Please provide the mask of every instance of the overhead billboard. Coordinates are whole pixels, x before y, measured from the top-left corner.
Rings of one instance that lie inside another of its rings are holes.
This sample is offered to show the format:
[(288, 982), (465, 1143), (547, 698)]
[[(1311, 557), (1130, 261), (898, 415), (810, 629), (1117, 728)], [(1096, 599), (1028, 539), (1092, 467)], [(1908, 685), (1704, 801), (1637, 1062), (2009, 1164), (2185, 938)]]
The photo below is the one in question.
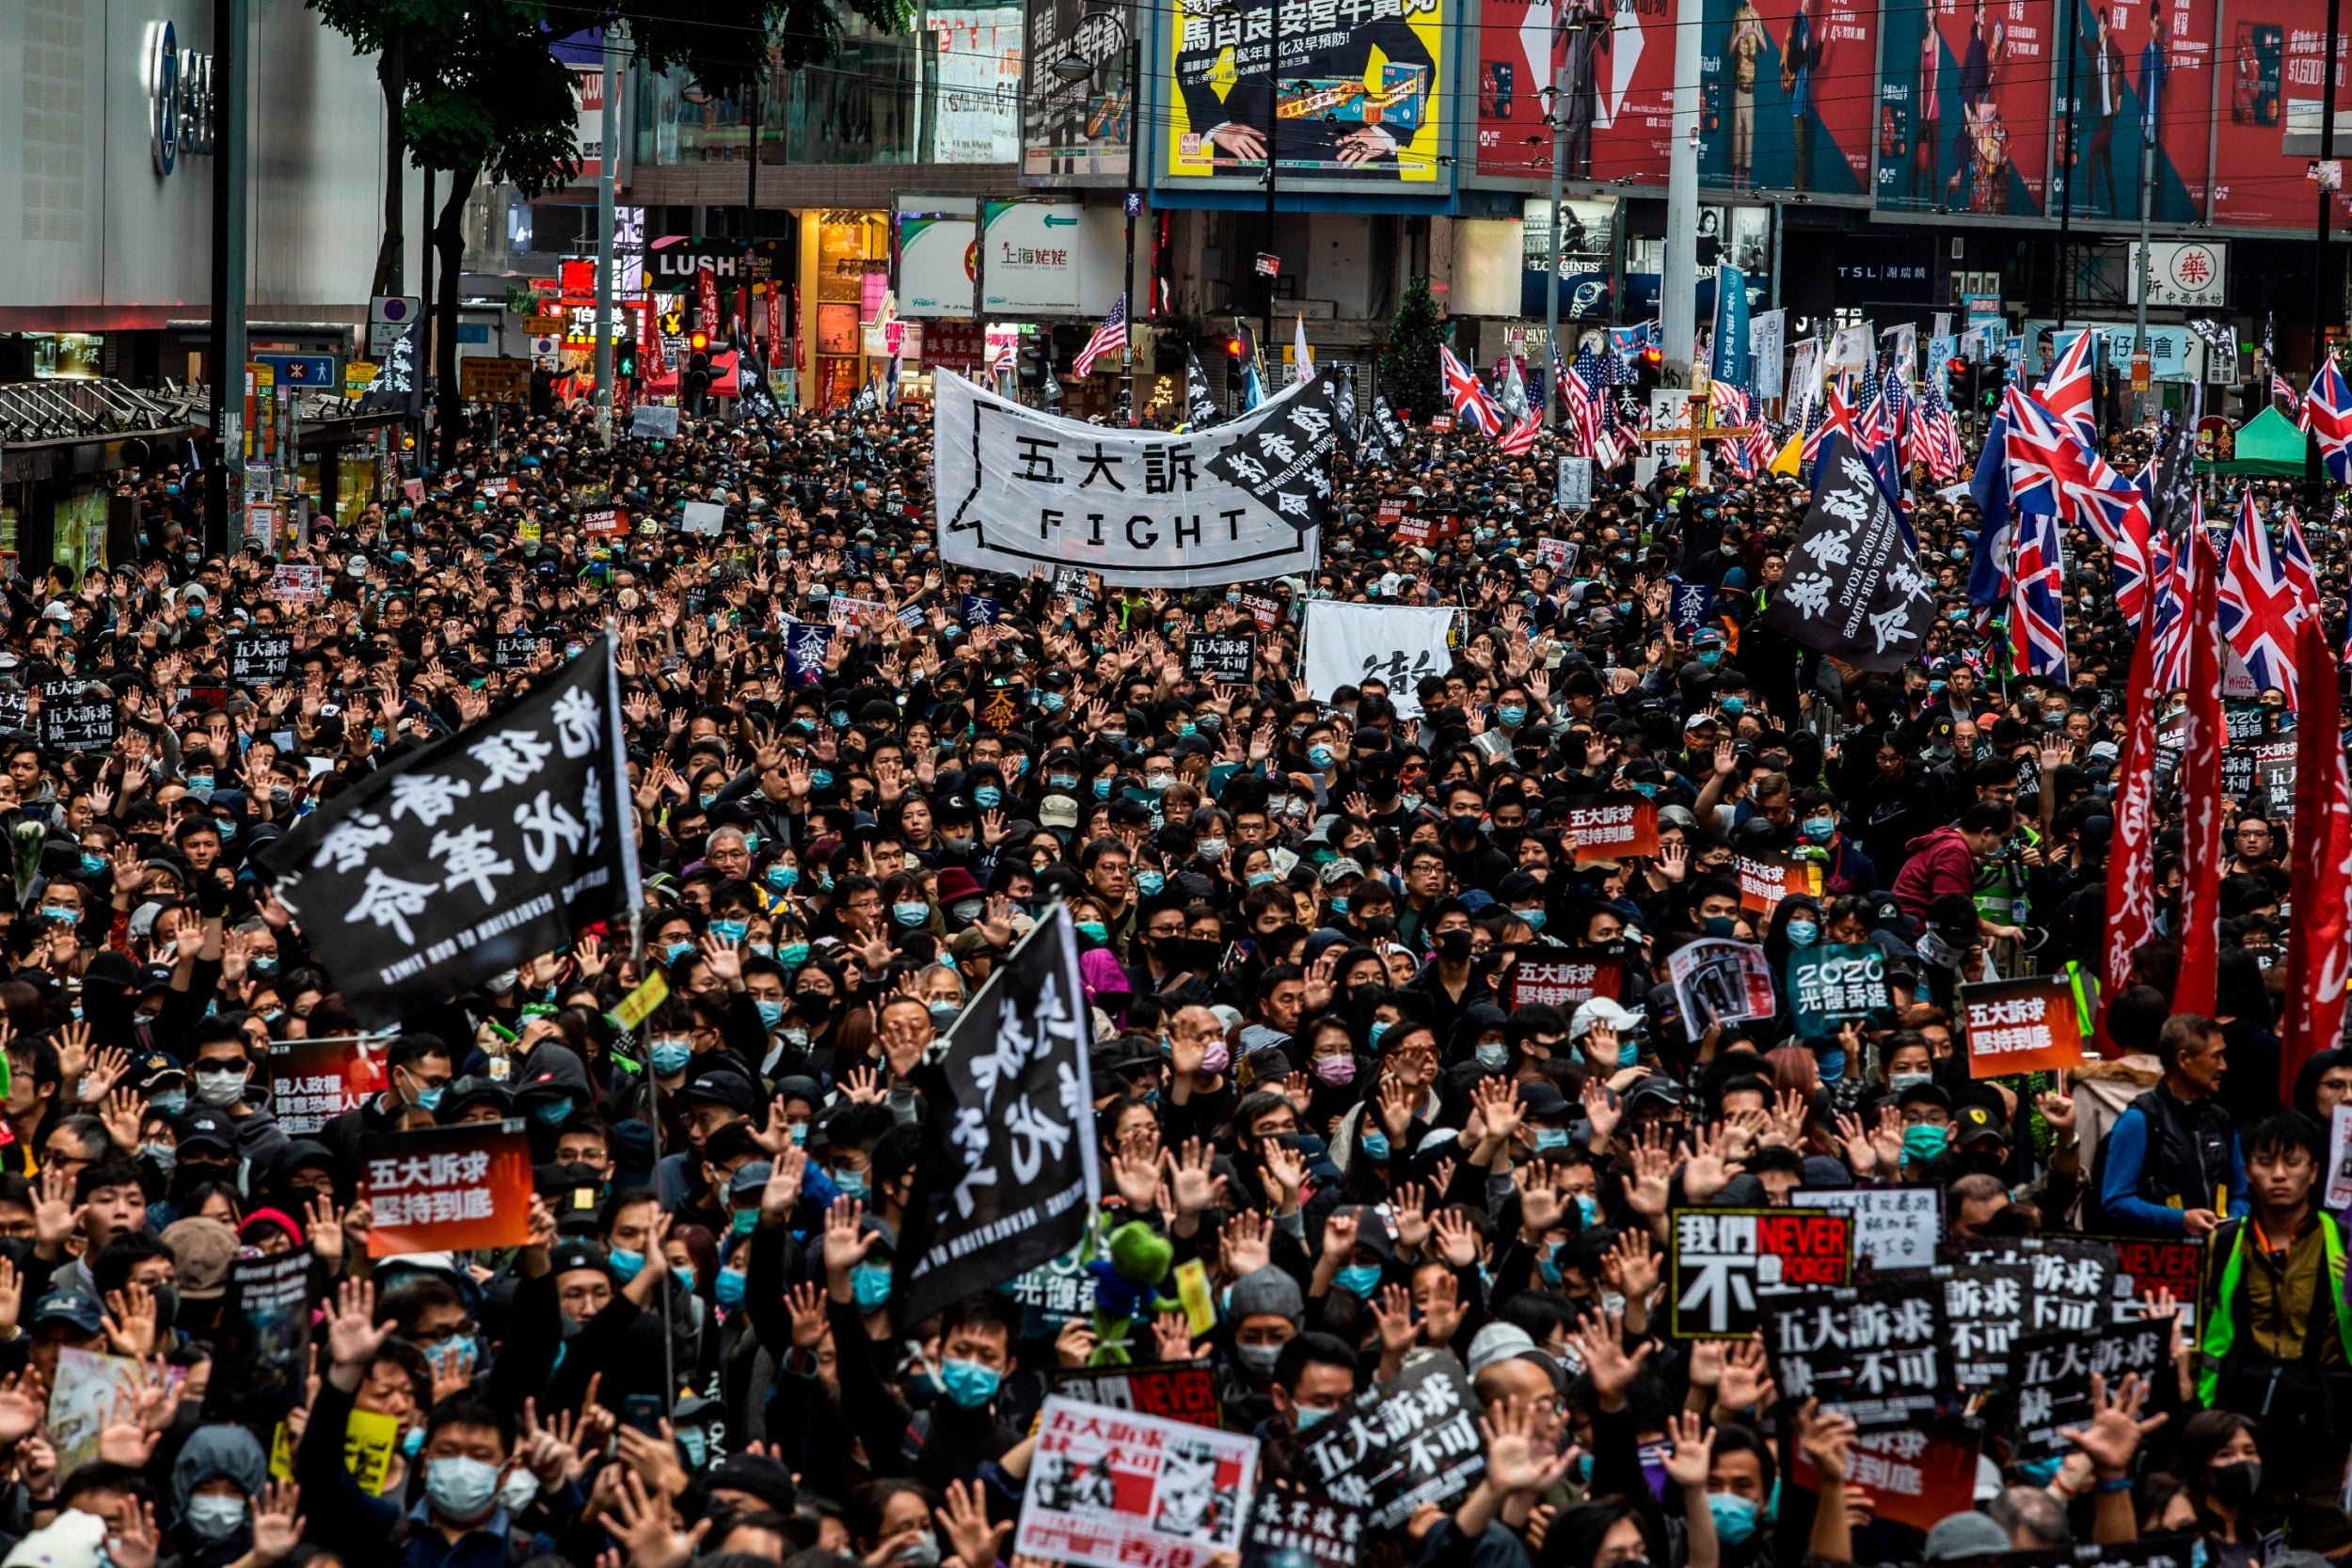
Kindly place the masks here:
[(928, 214), (902, 211), (898, 215), (898, 304), (900, 314), (912, 318), (973, 318), (976, 301), (977, 225), (968, 207), (961, 213)]
[[(1053, 177), (1083, 183), (1124, 183), (1128, 171), (1129, 145), (1133, 128), (1132, 95), (1125, 78), (1125, 34), (1115, 14), (1090, 14), (1087, 0), (1027, 0), (1025, 58), (1035, 65), (1024, 73), (1020, 97), (1021, 171), (1026, 177)], [(1090, 65), (1088, 74), (1074, 78), (1063, 76), (1054, 66), (1074, 54)]]
[[(1174, 0), (1163, 37), (1167, 118), (1160, 179), (1189, 184), (1262, 188), (1270, 150), (1279, 185), (1295, 190), (1352, 191), (1386, 187), (1408, 194), (1440, 195), (1451, 185), (1444, 92), (1445, 0)], [(1288, 18), (1278, 27), (1278, 4)]]
[(1481, 0), (1476, 170), (1484, 177), (1549, 180), (1553, 139), (1545, 92), (1558, 71), (1564, 85), (1560, 135), (1564, 179), (1664, 183), (1671, 146), (1673, 23), (1669, 0)]
[(942, 164), (1011, 164), (1020, 157), (1019, 113), (1023, 76), (1023, 11), (1016, 6), (928, 10), (923, 15), (933, 42), (936, 74), (933, 161)]
[[(2156, 150), (2151, 190), (2151, 217), (2156, 222), (2189, 222), (2202, 217), (2211, 101), (2210, 52), (2214, 20), (2214, 0), (2153, 0), (2139, 7), (2106, 2), (2077, 8), (2072, 150), (2061, 150), (2061, 165), (2072, 173), (2072, 206), (2076, 217), (2137, 220), (2143, 153), (2152, 144)], [(2057, 119), (2065, 126), (2066, 95), (2061, 89)]]
[(2053, 0), (1974, 0), (1973, 4), (1889, 0), (1882, 14), (1877, 205), (1910, 211), (1950, 210), (1983, 215), (2042, 216), (2046, 208), (2053, 101)]
[(1702, 35), (1701, 183), (1739, 192), (1754, 189), (1784, 190), (1830, 197), (1867, 198), (1875, 116), (1867, 92), (1856, 92), (1852, 84), (1868, 81), (1875, 65), (1877, 6), (1839, 0), (1706, 0)]
[[(2327, 73), (2326, 0), (2234, 0), (2226, 9), (2218, 51), (2221, 77), (2215, 139), (2214, 224), (2312, 229), (2317, 221), (2317, 190), (2306, 176), (2308, 163), (2318, 156), (2323, 79)], [(2343, 62), (2338, 58), (2334, 88), (2340, 127), (2347, 123)], [(2341, 193), (2334, 201), (2333, 225), (2343, 225), (2351, 208)], [(2335, 150), (2342, 156), (2349, 148), (2341, 131)]]
[(1122, 219), (1117, 207), (1089, 209), (1073, 202), (990, 201), (985, 204), (980, 253), (985, 309), (990, 315), (1102, 316), (1118, 296)]

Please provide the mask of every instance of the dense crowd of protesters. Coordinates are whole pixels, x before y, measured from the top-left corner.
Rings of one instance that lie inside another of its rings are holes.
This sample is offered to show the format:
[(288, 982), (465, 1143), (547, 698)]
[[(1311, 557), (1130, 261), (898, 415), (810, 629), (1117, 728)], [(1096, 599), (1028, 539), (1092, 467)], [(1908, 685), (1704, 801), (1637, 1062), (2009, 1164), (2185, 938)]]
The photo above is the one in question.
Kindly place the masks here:
[[(322, 602), (280, 602), (264, 546), (208, 553), (190, 474), (142, 475), (138, 559), (6, 586), (0, 685), (84, 676), (112, 689), (120, 730), (111, 748), (54, 750), (17, 731), (0, 782), (13, 848), (0, 1187), (0, 1518), (8, 1566), (494, 1565), (984, 1568), (1008, 1560), (1050, 1374), (1110, 1357), (1209, 1366), (1227, 1428), (1259, 1435), (1265, 1482), (1297, 1480), (1301, 1434), (1425, 1352), (1459, 1357), (1486, 1414), (1486, 1480), (1369, 1548), (1377, 1563), (1601, 1568), (1950, 1560), (2084, 1542), (2170, 1541), (2182, 1568), (2344, 1551), (2352, 1332), (2339, 1220), (2320, 1206), (2328, 1118), (2352, 1090), (2352, 1052), (2317, 1056), (2278, 1102), (2288, 825), (2249, 805), (2233, 822), (2217, 1017), (2170, 1012), (2177, 947), (2160, 938), (2103, 1008), (2109, 1054), (2068, 1074), (1975, 1079), (1956, 986), (2090, 963), (2101, 927), (2128, 626), (2091, 539), (2068, 540), (2068, 683), (2017, 676), (1964, 599), (1977, 516), (1922, 486), (1913, 515), (1940, 610), (1926, 658), (1888, 675), (1844, 669), (1759, 625), (1808, 499), (1804, 483), (1603, 475), (1590, 510), (1556, 510), (1551, 458), (1419, 432), (1384, 465), (1338, 464), (1338, 511), (1313, 574), (1193, 593), (1123, 591), (1079, 573), (993, 580), (941, 566), (930, 508), (928, 422), (908, 412), (687, 423), (678, 438), (596, 447), (585, 414), (481, 425), (410, 498), (313, 531), (283, 557), (325, 566)], [(1761, 1344), (1669, 1338), (1661, 1270), (1676, 1208), (1784, 1204), (1792, 1187), (1931, 1183), (1953, 1249), (2060, 1231), (2201, 1240), (2209, 1264), (2171, 1365), (2106, 1386), (2065, 1459), (2015, 1464), (1991, 1429), (1964, 1511), (1924, 1532), (1883, 1518), (1854, 1475), (1851, 1424), (1779, 1393)], [(619, 920), (409, 1020), (384, 1050), (390, 1086), (309, 1136), (280, 1127), (268, 1090), (272, 1043), (351, 1034), (354, 1021), (258, 865), (289, 827), (364, 774), (487, 715), (609, 625), (615, 629), (646, 901), (642, 958)], [(925, 1108), (911, 1078), (1042, 911), (1061, 902), (1082, 937), (1104, 1209), (1207, 1265), (1216, 1326), (1055, 1311), (1032, 1293), (989, 1293), (919, 1324), (893, 1321), (891, 1259), (914, 1190)], [(521, 1117), (536, 1164), (531, 1244), (498, 1254), (371, 1258), (357, 1149), (373, 1133)], [(204, 1418), (227, 1273), (242, 1250), (310, 1253), (316, 1370), (283, 1434)], [(1310, 691), (1297, 675), (1300, 607), (1312, 597), (1459, 607), (1453, 662), (1413, 684)], [(186, 1381), (112, 1413), (94, 1459), (62, 1474), (42, 1411), (65, 1349), (151, 1359)], [(1757, 943), (1781, 987), (1777, 1017), (1688, 1030), (1667, 979), (1673, 953), (1706, 937)], [(1828, 1033), (1803, 1034), (1784, 980), (1793, 955), (1824, 942), (1876, 948), (1888, 1001)], [(1655, 802), (1655, 857), (1582, 859), (1566, 811), (1612, 791)], [(1514, 966), (1578, 952), (1616, 983), (1572, 1009), (1509, 1005)], [(1726, 868), (1751, 851), (1818, 864), (1822, 890), (1755, 913)], [(1180, 661), (1189, 632), (1258, 631), (1255, 679), (1204, 687)], [(863, 601), (814, 682), (787, 681), (784, 618), (833, 623), (833, 600)], [(278, 626), (296, 639), (285, 683), (228, 683), (227, 639)], [(361, 1485), (344, 1441), (363, 1415), (398, 1424), (388, 1470)], [(624, 1041), (612, 1009), (656, 968), (670, 996)], [(1408, 547), (1377, 523), (1383, 499), (1458, 525)], [(2161, 787), (2160, 892), (2180, 883), (2178, 814)], [(1697, 625), (1669, 622), (1669, 577), (1713, 590)], [(724, 505), (719, 535), (680, 530), (687, 500)], [(2344, 546), (2335, 523), (2310, 529), (2331, 583)], [(495, 645), (541, 635), (537, 659), (501, 669)], [(964, 594), (996, 598), (995, 625), (961, 624)]]

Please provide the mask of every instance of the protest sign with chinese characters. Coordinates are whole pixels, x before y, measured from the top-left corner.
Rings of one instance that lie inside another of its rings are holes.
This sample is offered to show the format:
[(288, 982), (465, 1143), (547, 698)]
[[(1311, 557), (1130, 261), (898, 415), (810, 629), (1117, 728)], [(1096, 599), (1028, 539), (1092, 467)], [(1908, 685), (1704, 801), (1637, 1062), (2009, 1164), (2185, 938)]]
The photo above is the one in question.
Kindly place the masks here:
[(1617, 1001), (1622, 993), (1624, 972), (1620, 961), (1605, 955), (1569, 952), (1564, 957), (1530, 958), (1526, 954), (1547, 949), (1525, 949), (1509, 969), (1505, 993), (1506, 1005), (1512, 1009), (1532, 1006), (1548, 1006), (1567, 1013), (1597, 996)]
[(1239, 1552), (1254, 1488), (1259, 1445), (1254, 1437), (1088, 1403), (1053, 1394), (1043, 1403), (1013, 1549), (1017, 1553), (1098, 1568), (1205, 1568), (1219, 1553)]
[(2063, 1239), (2032, 1239), (1991, 1243), (1964, 1253), (1961, 1261), (1970, 1265), (1993, 1258), (2017, 1258), (2029, 1271), (2020, 1325), (2021, 1333), (2087, 1332), (2110, 1320), (2118, 1264), (2116, 1250), (2103, 1243)]
[(547, 635), (526, 628), (497, 634), (492, 640), (492, 669), (500, 671), (529, 670), (535, 664), (543, 646), (548, 641)]
[(927, 1124), (918, 1203), (909, 1210), (896, 1255), (892, 1307), (900, 1323), (910, 1326), (956, 1301), (989, 1289), (1070, 1250), (1083, 1236), (1100, 1191), (1088, 1060), (1088, 1010), (1079, 974), (1076, 932), (1066, 904), (1050, 908), (960, 1016), (935, 1066), (922, 1070), (924, 1091), (937, 1108)]
[(1276, 1553), (1303, 1555), (1316, 1568), (1356, 1568), (1365, 1545), (1363, 1514), (1358, 1510), (1298, 1491), (1270, 1489), (1261, 1493), (1252, 1511), (1243, 1555), (1243, 1568), (1262, 1568)]
[(323, 597), (323, 568), (316, 564), (280, 563), (274, 568), (269, 595), (279, 602), (310, 603)]
[(1944, 1284), (1925, 1269), (1875, 1275), (1851, 1289), (1774, 1301), (1766, 1320), (1766, 1343), (1774, 1377), (1786, 1397), (1796, 1402), (1819, 1400), (1823, 1414), (1843, 1414), (1863, 1432), (1915, 1427), (1932, 1418), (1953, 1392), (1948, 1349), (1945, 1343)]
[(308, 941), (335, 975), (355, 1017), (367, 1028), (389, 1028), (409, 1008), (437, 1005), (469, 986), (567, 942), (577, 930), (641, 901), (617, 678), (609, 636), (601, 635), (527, 699), (358, 781), (271, 847), (262, 861), (280, 900), (296, 911)]
[(1087, 1368), (1057, 1371), (1053, 1378), (1053, 1392), (1089, 1404), (1214, 1428), (1223, 1425), (1215, 1375), (1206, 1363)]
[(1408, 1363), (1395, 1379), (1363, 1392), (1316, 1427), (1301, 1447), (1299, 1472), (1308, 1484), (1337, 1502), (1364, 1511), (1368, 1526), (1376, 1529), (1399, 1528), (1422, 1505), (1447, 1506), (1467, 1493), (1484, 1472), (1484, 1446), (1477, 1425), (1478, 1405), (1462, 1365), (1449, 1352), (1438, 1352)]
[(1442, 676), (1453, 665), (1448, 639), (1455, 611), (1448, 607), (1350, 603), (1318, 599), (1307, 601), (1304, 633), (1304, 671), (1310, 692), (1326, 703), (1341, 686), (1359, 686), (1370, 677), (1384, 681), (1401, 718), (1421, 718), (1418, 684), (1425, 675)]
[(1743, 851), (1737, 856), (1735, 869), (1740, 884), (1741, 908), (1768, 917), (1785, 897), (1795, 895), (1820, 899), (1822, 892), (1822, 873), (1820, 864), (1772, 853)]
[(1178, 588), (1225, 585), (1314, 570), (1334, 439), (1330, 377), (1303, 382), (1212, 431), (1176, 435), (1109, 428), (1038, 412), (945, 372), (933, 378), (939, 551), (946, 565), (1025, 575), (1036, 564), (1074, 565), (1098, 573), (1107, 585)]
[(2090, 1375), (2099, 1373), (2112, 1391), (2124, 1376), (2136, 1373), (2147, 1381), (2168, 1368), (2170, 1325), (2168, 1320), (2146, 1320), (2122, 1324), (2106, 1324), (2094, 1333), (2062, 1332), (2021, 1338), (2012, 1354), (2011, 1377), (2016, 1405), (2015, 1460), (2024, 1461), (2064, 1455), (2074, 1447), (2061, 1434), (2062, 1429), (2088, 1427), (2093, 1411)]
[(1659, 853), (1656, 801), (1637, 793), (1603, 795), (1597, 800), (1568, 805), (1565, 821), (1576, 839), (1575, 858), (1579, 864), (1593, 861), (1652, 857)]
[(1695, 1043), (1713, 1024), (1773, 1017), (1777, 1007), (1769, 962), (1757, 945), (1724, 938), (1704, 938), (1676, 949), (1669, 958), (1669, 974), (1688, 1038)]
[(2140, 1314), (2138, 1303), (2153, 1303), (2167, 1295), (2178, 1307), (2184, 1330), (2194, 1333), (2196, 1308), (2201, 1298), (2205, 1250), (2201, 1243), (2148, 1237), (2085, 1235), (2074, 1239), (2113, 1247), (2119, 1271), (2132, 1282), (2130, 1298), (2116, 1297), (2113, 1305), (2116, 1322), (2137, 1319)]
[(1788, 964), (1788, 988), (1800, 1037), (1831, 1036), (1839, 1022), (1862, 1020), (1892, 1005), (1886, 979), (1884, 950), (1873, 943), (1820, 943), (1791, 950)]
[[(1848, 1462), (1848, 1482), (1871, 1497), (1874, 1514), (1924, 1531), (1952, 1513), (1968, 1512), (1974, 1505), (1974, 1490), (1982, 1434), (1979, 1429), (1946, 1423), (1927, 1430), (1905, 1428), (1856, 1434)], [(1808, 1492), (1820, 1492), (1820, 1478), (1799, 1445), (1792, 1449), (1794, 1481)]]
[(273, 1042), (267, 1066), (272, 1109), (279, 1127), (293, 1137), (315, 1136), (328, 1123), (389, 1087), (382, 1041), (350, 1037)]
[(787, 623), (783, 633), (785, 649), (787, 684), (792, 689), (801, 689), (821, 686), (826, 676), (831, 644), (834, 627), (803, 620)]
[(1850, 1282), (1854, 1224), (1848, 1214), (1779, 1209), (1676, 1209), (1670, 1242), (1670, 1275), (1673, 1338), (1746, 1338), (1762, 1324), (1773, 1291), (1840, 1287)]
[(2010, 1353), (2024, 1323), (2026, 1294), (2032, 1285), (2031, 1262), (2018, 1254), (1982, 1255), (1964, 1264), (1936, 1270), (1945, 1287), (1947, 1324), (1950, 1338), (1956, 1386), (1965, 1392), (1990, 1389), (2007, 1381)]
[(2061, 977), (2028, 978), (1963, 985), (1957, 989), (1957, 1004), (1964, 1032), (1971, 1077), (1976, 1079), (2082, 1066), (2084, 1060), (2079, 1015), (2071, 989)]
[(229, 641), (229, 676), (231, 681), (245, 685), (275, 684), (289, 679), (294, 641), (291, 633), (262, 629), (234, 634)]
[(1943, 1231), (1943, 1188), (1930, 1182), (1865, 1187), (1799, 1188), (1788, 1196), (1792, 1206), (1848, 1213), (1855, 1222), (1855, 1261), (1884, 1270), (1932, 1266)]
[(117, 738), (119, 712), (115, 694), (107, 685), (76, 677), (45, 681), (40, 687), (40, 733), (42, 745), (62, 750), (100, 750), (111, 747)]
[(1842, 434), (1833, 434), (1823, 442), (1817, 468), (1823, 478), (1788, 556), (1787, 571), (1763, 617), (1763, 625), (1804, 645), (1869, 671), (1894, 671), (1918, 657), (1936, 606), (1931, 585), (1919, 567), (1915, 545), (1867, 462)]
[(1257, 638), (1250, 632), (1193, 633), (1186, 637), (1184, 657), (1185, 673), (1212, 684), (1246, 685), (1250, 681), (1256, 664)]
[(464, 1123), (413, 1132), (366, 1135), (359, 1144), (359, 1198), (372, 1206), (374, 1223), (369, 1236), (370, 1255), (379, 1258), (426, 1251), (452, 1251), (517, 1245), (528, 1240), (532, 1172), (523, 1121)]

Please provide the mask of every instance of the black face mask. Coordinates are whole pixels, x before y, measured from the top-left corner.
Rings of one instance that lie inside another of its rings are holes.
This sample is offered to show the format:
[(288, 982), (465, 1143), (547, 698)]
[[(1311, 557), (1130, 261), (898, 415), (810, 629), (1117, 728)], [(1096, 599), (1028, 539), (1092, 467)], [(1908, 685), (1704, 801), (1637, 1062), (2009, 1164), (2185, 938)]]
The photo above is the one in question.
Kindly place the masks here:
[(812, 1024), (821, 1024), (831, 1017), (834, 1009), (835, 998), (824, 993), (800, 992), (793, 996), (793, 1011)]
[(2210, 1475), (2209, 1489), (2217, 1500), (2234, 1509), (2243, 1509), (2251, 1503), (2261, 1489), (2262, 1466), (2258, 1461), (2241, 1461), (2218, 1466)]
[(1439, 934), (1436, 941), (1436, 948), (1439, 956), (1447, 960), (1458, 962), (1470, 958), (1472, 940), (1470, 931), (1454, 930)]

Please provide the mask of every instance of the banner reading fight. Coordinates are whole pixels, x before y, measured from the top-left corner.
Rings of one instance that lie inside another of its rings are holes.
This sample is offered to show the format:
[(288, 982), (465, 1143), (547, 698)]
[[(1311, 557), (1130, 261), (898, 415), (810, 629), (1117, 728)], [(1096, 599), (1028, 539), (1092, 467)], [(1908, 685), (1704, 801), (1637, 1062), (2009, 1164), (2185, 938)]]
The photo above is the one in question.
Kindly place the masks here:
[(519, 704), (360, 780), (274, 847), (262, 863), (363, 1025), (389, 1028), (411, 1006), (425, 1006), (568, 942), (578, 929), (641, 902), (617, 677), (609, 639), (600, 636), (541, 689)]
[(1333, 438), (1330, 377), (1298, 383), (1249, 413), (1206, 433), (1181, 435), (1119, 430), (1038, 413), (951, 373), (934, 375), (939, 545), (946, 564), (1023, 576), (1041, 563), (1097, 571), (1106, 585), (1177, 588), (1216, 586), (1315, 570)]

